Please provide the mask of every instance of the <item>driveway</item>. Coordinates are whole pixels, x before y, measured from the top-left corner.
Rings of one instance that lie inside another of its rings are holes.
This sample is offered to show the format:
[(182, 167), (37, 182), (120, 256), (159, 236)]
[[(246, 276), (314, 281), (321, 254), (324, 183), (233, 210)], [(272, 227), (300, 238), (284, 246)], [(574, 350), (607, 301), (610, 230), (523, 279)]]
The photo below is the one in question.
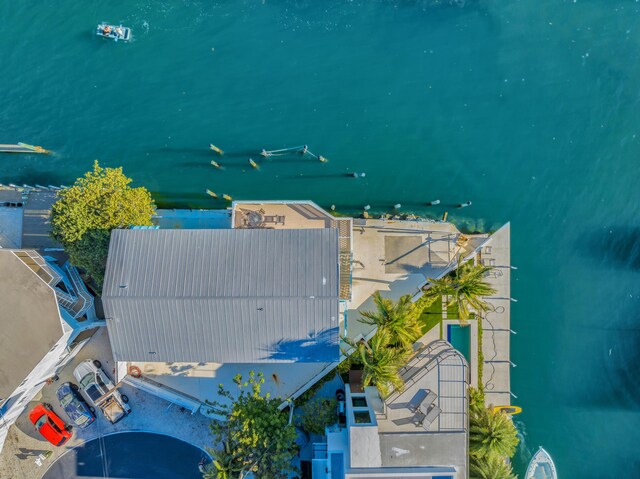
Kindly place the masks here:
[[(52, 404), (55, 412), (68, 423), (68, 418), (58, 403), (55, 390), (63, 383), (68, 381), (75, 382), (73, 371), (76, 366), (85, 359), (100, 359), (103, 369), (113, 380), (114, 364), (106, 328), (102, 327), (62, 372), (58, 381), (44, 387), (39, 397), (27, 407), (22, 415), (11, 428), (0, 457), (0, 476), (4, 479), (41, 479), (45, 471), (59, 457), (67, 451), (94, 439), (118, 432), (148, 432), (168, 435), (203, 449), (211, 444), (211, 439), (208, 419), (200, 414), (192, 414), (170, 403), (126, 384), (121, 387), (121, 392), (129, 396), (132, 413), (116, 424), (110, 424), (98, 410), (96, 421), (85, 429), (73, 428), (73, 438), (61, 447), (55, 447), (50, 444), (35, 431), (28, 418), (28, 413), (37, 403), (46, 402)], [(131, 461), (136, 461), (136, 451), (129, 451)], [(47, 456), (42, 461), (38, 456)], [(118, 455), (127, 454), (120, 451)]]

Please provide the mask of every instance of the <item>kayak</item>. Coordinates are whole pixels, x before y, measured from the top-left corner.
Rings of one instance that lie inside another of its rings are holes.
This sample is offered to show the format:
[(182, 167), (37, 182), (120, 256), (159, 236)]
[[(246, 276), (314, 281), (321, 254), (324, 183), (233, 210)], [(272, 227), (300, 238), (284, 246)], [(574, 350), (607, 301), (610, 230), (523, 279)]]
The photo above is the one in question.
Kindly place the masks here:
[(495, 413), (499, 412), (503, 412), (507, 414), (512, 415), (518, 414), (522, 412), (521, 408), (517, 406), (494, 406), (493, 408), (493, 412)]

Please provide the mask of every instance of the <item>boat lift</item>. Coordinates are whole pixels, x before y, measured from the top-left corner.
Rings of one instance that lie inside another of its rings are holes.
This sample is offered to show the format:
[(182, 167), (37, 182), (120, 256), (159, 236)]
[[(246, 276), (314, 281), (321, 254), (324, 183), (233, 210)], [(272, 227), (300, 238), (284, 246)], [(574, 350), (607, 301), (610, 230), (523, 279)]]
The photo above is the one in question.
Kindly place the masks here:
[(260, 155), (265, 158), (284, 156), (292, 154), (297, 153), (303, 156), (308, 155), (324, 163), (328, 161), (326, 158), (321, 155), (317, 155), (310, 151), (307, 145), (301, 145), (299, 146), (274, 150), (270, 150), (262, 149)]

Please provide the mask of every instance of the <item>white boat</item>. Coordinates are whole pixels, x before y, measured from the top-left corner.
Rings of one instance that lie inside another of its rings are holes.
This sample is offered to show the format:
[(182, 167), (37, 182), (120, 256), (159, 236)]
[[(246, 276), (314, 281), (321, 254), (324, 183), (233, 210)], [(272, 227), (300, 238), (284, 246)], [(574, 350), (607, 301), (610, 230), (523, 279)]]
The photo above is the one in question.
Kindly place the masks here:
[(111, 25), (104, 23), (97, 25), (96, 35), (115, 40), (116, 42), (120, 40), (125, 41), (129, 41), (131, 38), (131, 29), (122, 25), (118, 26)]
[(533, 456), (529, 464), (526, 472), (525, 479), (557, 479), (557, 474), (555, 465), (551, 457), (546, 450), (541, 447)]

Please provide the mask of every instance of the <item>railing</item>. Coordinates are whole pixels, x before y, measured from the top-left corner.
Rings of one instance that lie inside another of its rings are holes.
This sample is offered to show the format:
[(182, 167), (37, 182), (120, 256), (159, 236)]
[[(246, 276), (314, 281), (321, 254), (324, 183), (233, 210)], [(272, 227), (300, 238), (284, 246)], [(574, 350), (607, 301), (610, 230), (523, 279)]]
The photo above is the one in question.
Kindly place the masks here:
[(52, 286), (62, 280), (60, 273), (53, 268), (36, 252), (32, 250), (24, 250), (22, 251), (15, 251), (14, 254), (26, 265), (48, 284)]
[(335, 227), (338, 231), (339, 253), (340, 273), (340, 290), (339, 292), (341, 300), (351, 300), (352, 294), (352, 219), (334, 219), (334, 223)]
[(58, 302), (67, 312), (75, 318), (76, 311), (75, 313), (74, 307), (78, 299), (74, 297), (57, 288), (54, 288)]

